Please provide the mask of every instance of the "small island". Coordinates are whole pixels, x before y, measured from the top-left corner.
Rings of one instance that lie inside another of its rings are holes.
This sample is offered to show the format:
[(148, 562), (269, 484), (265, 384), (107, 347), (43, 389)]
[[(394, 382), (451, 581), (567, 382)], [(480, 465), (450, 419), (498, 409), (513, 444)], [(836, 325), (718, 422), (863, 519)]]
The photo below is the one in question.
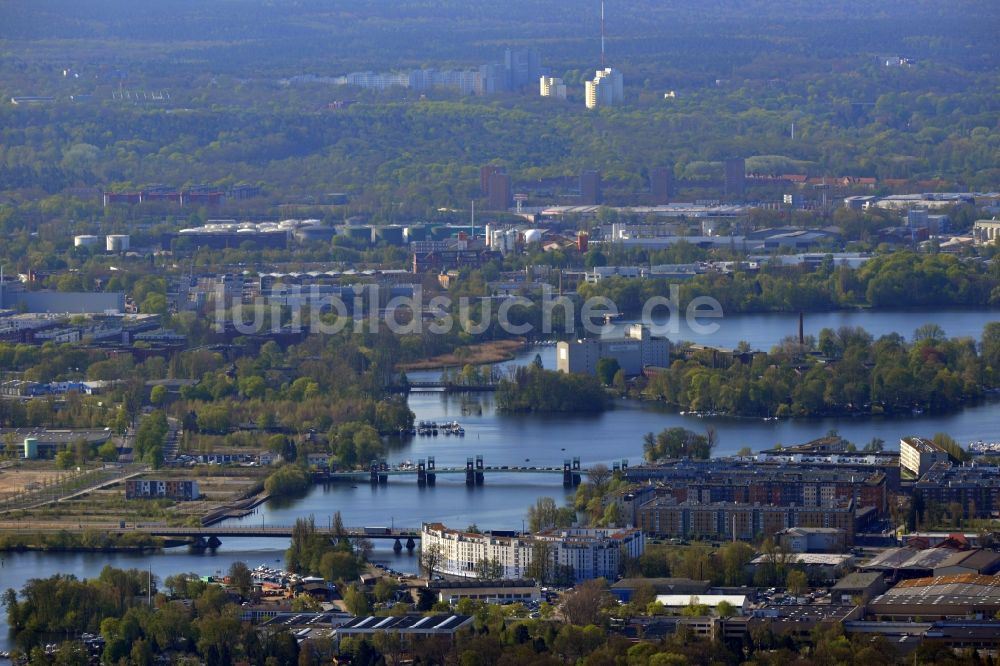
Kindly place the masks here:
[(501, 380), (497, 388), (496, 397), (497, 409), (504, 412), (588, 412), (596, 413), (606, 410), (610, 403), (608, 395), (595, 377), (544, 370), (539, 364), (535, 363), (525, 367), (520, 367), (513, 371), (510, 377)]

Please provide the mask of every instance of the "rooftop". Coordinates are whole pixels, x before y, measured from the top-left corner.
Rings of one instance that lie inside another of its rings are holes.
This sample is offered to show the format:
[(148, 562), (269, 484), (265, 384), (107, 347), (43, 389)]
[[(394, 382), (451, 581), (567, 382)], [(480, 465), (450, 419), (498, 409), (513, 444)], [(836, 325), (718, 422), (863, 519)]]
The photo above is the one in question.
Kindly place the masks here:
[[(794, 564), (828, 566), (846, 566), (852, 564), (854, 559), (852, 555), (848, 554), (803, 553), (797, 553), (789, 555), (789, 563)], [(759, 565), (767, 563), (769, 559), (769, 555), (760, 555), (750, 563), (754, 565)]]
[(472, 621), (472, 616), (443, 614), (434, 616), (412, 615), (395, 616), (385, 617), (377, 616), (357, 617), (342, 625), (341, 630), (349, 630), (355, 632), (391, 631), (413, 633), (427, 633), (450, 632), (459, 628)]
[(901, 439), (901, 442), (905, 443), (915, 449), (920, 453), (945, 453), (944, 450), (932, 441), (925, 438), (912, 436), (914, 437), (906, 437)]
[(854, 572), (841, 579), (833, 586), (832, 590), (848, 590), (863, 589), (868, 587), (882, 579), (882, 574), (875, 572)]
[(960, 574), (956, 575), (929, 577), (903, 581), (874, 600), (873, 604), (884, 604), (891, 603), (898, 604), (923, 605), (943, 607), (965, 605), (1000, 605), (1000, 576), (984, 576), (976, 574)]

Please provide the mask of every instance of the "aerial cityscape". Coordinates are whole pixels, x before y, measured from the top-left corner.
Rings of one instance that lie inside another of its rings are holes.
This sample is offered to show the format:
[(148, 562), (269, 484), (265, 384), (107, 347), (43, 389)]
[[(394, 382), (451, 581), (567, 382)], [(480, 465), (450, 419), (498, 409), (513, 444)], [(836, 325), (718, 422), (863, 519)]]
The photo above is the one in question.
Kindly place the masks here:
[(825, 6), (800, 0), (628, 1), (288, 0), (8, 1), (0, 6), (0, 665), (71, 666), (95, 664), (552, 666), (1000, 664), (1000, 94), (1000, 7), (987, 0), (845, 0)]

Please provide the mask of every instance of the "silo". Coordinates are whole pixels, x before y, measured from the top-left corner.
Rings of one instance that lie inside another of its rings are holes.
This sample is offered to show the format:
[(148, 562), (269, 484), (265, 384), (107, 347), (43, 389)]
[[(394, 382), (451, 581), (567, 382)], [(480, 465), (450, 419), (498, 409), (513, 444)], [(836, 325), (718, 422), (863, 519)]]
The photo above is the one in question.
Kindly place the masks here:
[(106, 251), (115, 253), (127, 251), (130, 246), (130, 235), (125, 235), (117, 234), (115, 235), (108, 235), (106, 238)]
[(420, 225), (418, 226), (407, 226), (404, 230), (404, 237), (406, 242), (422, 241), (427, 239), (427, 230), (425, 226)]
[(375, 233), (377, 241), (383, 241), (389, 245), (403, 245), (403, 227), (396, 225), (375, 227)]

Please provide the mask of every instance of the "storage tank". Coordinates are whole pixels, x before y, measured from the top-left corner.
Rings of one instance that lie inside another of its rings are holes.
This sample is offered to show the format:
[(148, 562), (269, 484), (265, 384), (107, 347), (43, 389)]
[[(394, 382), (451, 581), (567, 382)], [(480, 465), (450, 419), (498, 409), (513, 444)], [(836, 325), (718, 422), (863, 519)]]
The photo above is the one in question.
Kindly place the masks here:
[(372, 229), (368, 226), (351, 226), (344, 228), (343, 233), (353, 240), (361, 241), (370, 243), (372, 238)]
[(106, 248), (107, 252), (123, 252), (128, 250), (130, 246), (130, 235), (108, 235), (106, 238)]
[(88, 248), (93, 247), (99, 244), (99, 237), (94, 235), (78, 235), (74, 237), (74, 247), (84, 247)]
[(540, 242), (542, 239), (542, 231), (538, 229), (529, 229), (524, 232), (524, 239), (526, 244), (532, 244), (530, 243)]
[(406, 242), (423, 241), (427, 239), (427, 230), (425, 226), (419, 225), (421, 226), (407, 226), (404, 230), (404, 235)]
[(374, 232), (377, 241), (383, 241), (389, 245), (403, 245), (403, 227), (396, 225), (375, 227)]
[(32, 437), (24, 438), (24, 455), (25, 459), (38, 459), (38, 448), (37, 439)]

